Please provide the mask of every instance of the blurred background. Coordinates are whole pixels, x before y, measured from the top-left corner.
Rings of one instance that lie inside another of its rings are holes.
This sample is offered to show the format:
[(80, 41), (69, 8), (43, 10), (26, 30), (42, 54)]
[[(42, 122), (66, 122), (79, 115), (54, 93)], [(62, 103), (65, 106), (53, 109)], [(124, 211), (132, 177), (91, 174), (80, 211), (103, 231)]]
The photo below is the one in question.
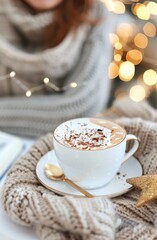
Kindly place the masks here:
[(127, 0), (102, 0), (107, 7), (109, 11), (113, 12), (117, 18), (117, 22), (115, 32), (110, 34), (110, 41), (113, 48), (113, 56), (112, 61), (109, 66), (109, 77), (113, 85), (112, 92), (109, 104), (111, 104), (115, 98), (119, 98), (125, 95), (129, 95), (132, 101), (139, 102), (146, 99), (155, 107), (157, 106), (157, 1)]

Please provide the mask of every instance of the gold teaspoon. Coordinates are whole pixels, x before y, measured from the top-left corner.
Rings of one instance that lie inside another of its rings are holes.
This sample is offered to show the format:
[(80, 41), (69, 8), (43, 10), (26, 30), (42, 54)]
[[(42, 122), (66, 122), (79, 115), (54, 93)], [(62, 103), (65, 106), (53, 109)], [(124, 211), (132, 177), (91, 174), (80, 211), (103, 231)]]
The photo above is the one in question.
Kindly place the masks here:
[(72, 181), (70, 179), (66, 178), (62, 170), (58, 167), (54, 165), (50, 164), (46, 164), (45, 167), (45, 172), (48, 178), (49, 178), (56, 181), (63, 181), (67, 183), (79, 191), (87, 197), (90, 198), (94, 197), (94, 196), (85, 190), (83, 189)]

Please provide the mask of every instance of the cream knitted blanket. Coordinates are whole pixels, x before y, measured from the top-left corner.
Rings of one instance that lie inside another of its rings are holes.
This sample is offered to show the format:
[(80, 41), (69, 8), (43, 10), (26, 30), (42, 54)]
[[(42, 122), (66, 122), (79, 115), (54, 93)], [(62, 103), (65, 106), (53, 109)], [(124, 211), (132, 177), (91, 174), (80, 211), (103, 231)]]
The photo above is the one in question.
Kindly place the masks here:
[[(50, 239), (61, 240), (67, 239), (76, 240), (111, 240), (115, 239), (122, 240), (149, 240), (157, 239), (157, 204), (153, 203), (138, 209), (134, 206), (139, 195), (138, 190), (133, 190), (124, 195), (111, 200), (104, 198), (100, 198), (88, 199), (84, 198), (64, 197), (59, 196), (41, 186), (37, 179), (35, 172), (36, 165), (39, 159), (47, 152), (52, 149), (52, 134), (50, 133), (37, 142), (24, 157), (14, 164), (9, 172), (5, 185), (3, 195), (3, 201), (4, 207), (11, 219), (19, 224), (28, 226), (33, 225), (35, 226), (40, 239), (45, 240), (52, 240)], [(150, 174), (157, 171), (157, 156), (156, 152), (157, 130), (156, 124), (157, 120), (157, 112), (153, 109), (145, 102), (137, 104), (132, 102), (128, 99), (124, 99), (114, 103), (112, 110), (108, 116), (112, 119), (121, 117), (116, 121), (126, 129), (128, 133), (132, 133), (138, 136), (141, 140), (139, 149), (135, 155), (141, 163), (144, 170), (144, 174)], [(117, 217), (121, 218), (121, 224), (117, 227)]]

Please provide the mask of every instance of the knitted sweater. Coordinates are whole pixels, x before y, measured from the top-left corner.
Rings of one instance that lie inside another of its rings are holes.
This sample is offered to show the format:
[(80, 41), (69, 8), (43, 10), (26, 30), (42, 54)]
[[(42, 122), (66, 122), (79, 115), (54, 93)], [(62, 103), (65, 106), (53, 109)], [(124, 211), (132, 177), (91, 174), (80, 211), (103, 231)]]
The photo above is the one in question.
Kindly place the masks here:
[(44, 50), (43, 45), (43, 36), (45, 28), (53, 21), (53, 13), (49, 12), (32, 15), (27, 9), (23, 7), (22, 1), (0, 0), (0, 75), (7, 74), (12, 70), (16, 72), (16, 78), (25, 84), (28, 89), (42, 84), (43, 78), (48, 77), (52, 83), (60, 87), (70, 84), (72, 82), (76, 82), (78, 86), (75, 88), (67, 88), (63, 93), (58, 93), (49, 89), (38, 91), (38, 95), (34, 94), (29, 98), (26, 97), (24, 89), (12, 79), (7, 79), (0, 82), (0, 129), (6, 131), (16, 134), (28, 136), (38, 136), (54, 129), (57, 125), (66, 120), (73, 118), (87, 116), (93, 116), (104, 108), (107, 102), (110, 86), (107, 71), (111, 53), (111, 49), (108, 41), (109, 31), (112, 31), (113, 25), (109, 20), (109, 15), (104, 6), (99, 0), (94, 1), (93, 7), (90, 12), (91, 17), (100, 17), (104, 20), (95, 26), (90, 26), (86, 24), (82, 24), (78, 29), (75, 35), (70, 32), (59, 45), (53, 48)]
[[(97, 197), (92, 199), (82, 198), (78, 198), (67, 196), (62, 197), (44, 188), (39, 182), (35, 174), (36, 165), (39, 159), (46, 153), (52, 149), (52, 133), (42, 138), (32, 147), (28, 153), (12, 166), (5, 183), (3, 198), (4, 207), (11, 219), (19, 224), (28, 226), (33, 225), (37, 230), (39, 239), (44, 240), (49, 240), (53, 239), (58, 240), (83, 240), (87, 239), (92, 240), (153, 240), (157, 239), (157, 203), (152, 203), (139, 209), (136, 208), (136, 202), (139, 195), (139, 191), (133, 190), (122, 196), (117, 197), (111, 200), (101, 197)], [(115, 102), (113, 113), (108, 115), (112, 120), (115, 117), (123, 117), (116, 121), (123, 126), (127, 132), (134, 134), (141, 139), (139, 148), (135, 155), (142, 164), (144, 174), (154, 174), (157, 170), (157, 156), (156, 152), (157, 132), (157, 112), (146, 103), (133, 103), (128, 99)], [(117, 226), (117, 215), (121, 220), (121, 224)]]

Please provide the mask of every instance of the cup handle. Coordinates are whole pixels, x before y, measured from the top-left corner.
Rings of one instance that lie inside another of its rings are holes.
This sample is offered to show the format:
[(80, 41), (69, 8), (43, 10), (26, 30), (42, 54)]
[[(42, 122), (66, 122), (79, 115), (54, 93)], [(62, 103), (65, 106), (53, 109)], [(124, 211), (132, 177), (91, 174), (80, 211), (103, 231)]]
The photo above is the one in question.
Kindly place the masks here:
[(122, 159), (122, 163), (123, 163), (127, 160), (135, 153), (139, 146), (139, 140), (135, 135), (131, 134), (127, 134), (126, 139), (126, 141), (134, 140), (134, 143), (132, 147), (125, 155), (123, 161)]

